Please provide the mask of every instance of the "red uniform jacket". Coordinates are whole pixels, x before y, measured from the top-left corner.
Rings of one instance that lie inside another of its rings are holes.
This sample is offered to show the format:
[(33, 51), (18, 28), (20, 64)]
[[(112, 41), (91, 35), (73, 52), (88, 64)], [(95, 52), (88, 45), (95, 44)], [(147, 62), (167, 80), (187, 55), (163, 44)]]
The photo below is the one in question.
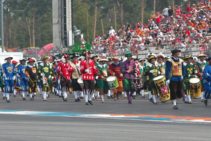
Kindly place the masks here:
[(60, 62), (58, 65), (58, 71), (65, 79), (70, 80), (72, 75), (72, 73), (74, 70), (71, 65), (67, 62), (67, 63)]
[(93, 60), (90, 59), (88, 62), (85, 60), (81, 61), (80, 66), (80, 71), (82, 75), (82, 79), (85, 80), (95, 80), (95, 74), (97, 74), (97, 69)]

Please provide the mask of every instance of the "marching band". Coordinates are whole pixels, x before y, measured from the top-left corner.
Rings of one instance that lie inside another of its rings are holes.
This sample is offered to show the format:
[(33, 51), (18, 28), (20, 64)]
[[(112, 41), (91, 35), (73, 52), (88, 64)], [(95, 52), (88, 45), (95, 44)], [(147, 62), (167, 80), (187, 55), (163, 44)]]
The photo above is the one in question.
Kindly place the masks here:
[(108, 58), (104, 56), (99, 57), (95, 55), (94, 56), (88, 51), (84, 52), (84, 54), (80, 56), (77, 54), (63, 54), (60, 58), (53, 56), (51, 57), (47, 56), (43, 57), (41, 61), (38, 61), (34, 58), (22, 59), (17, 62), (14, 61), (12, 56), (5, 58), (5, 63), (1, 65), (0, 85), (4, 101), (5, 99), (9, 104), (11, 95), (15, 96), (19, 94), (24, 101), (28, 96), (32, 101), (39, 93), (44, 101), (47, 101), (50, 95), (54, 94), (57, 96), (62, 98), (64, 102), (68, 100), (69, 92), (74, 95), (75, 102), (80, 102), (83, 98), (85, 101), (85, 105), (93, 105), (93, 99), (97, 97), (104, 103), (106, 94), (115, 100), (119, 99), (122, 94), (126, 96), (129, 104), (132, 104), (132, 100), (139, 94), (142, 98), (147, 96), (148, 100), (154, 104), (163, 103), (171, 100), (173, 105), (173, 109), (177, 110), (178, 108), (177, 99), (183, 98), (183, 101), (188, 104), (192, 104), (192, 99), (201, 99), (207, 107), (208, 101), (211, 91), (211, 58), (203, 54), (199, 54), (197, 57), (189, 56), (181, 59), (180, 55), (181, 51), (177, 49), (173, 49), (171, 57), (167, 57), (162, 54), (149, 54), (147, 58), (140, 58), (134, 57), (130, 51), (125, 52), (125, 58), (116, 57)]

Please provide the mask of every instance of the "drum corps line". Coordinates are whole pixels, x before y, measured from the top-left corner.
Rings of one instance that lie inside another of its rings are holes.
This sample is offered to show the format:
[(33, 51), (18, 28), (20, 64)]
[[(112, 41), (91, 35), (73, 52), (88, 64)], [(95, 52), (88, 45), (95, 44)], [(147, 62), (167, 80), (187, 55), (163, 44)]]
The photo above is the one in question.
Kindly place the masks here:
[(138, 95), (147, 98), (152, 104), (164, 103), (171, 100), (173, 105), (173, 109), (178, 109), (177, 99), (182, 98), (185, 103), (192, 104), (192, 99), (201, 99), (207, 108), (209, 98), (211, 91), (211, 58), (203, 54), (199, 54), (197, 57), (187, 56), (181, 60), (180, 54), (181, 50), (175, 49), (170, 52), (172, 52), (172, 56), (167, 57), (162, 54), (148, 54), (147, 58), (139, 58), (132, 56), (131, 52), (127, 51), (124, 58), (116, 57), (107, 58), (106, 56), (101, 55), (101, 57), (94, 55), (89, 51), (84, 52), (82, 55), (74, 54), (64, 54), (59, 56), (45, 56), (39, 62), (34, 58), (22, 59), (17, 61), (10, 57), (5, 58), (5, 63), (1, 65), (0, 78), (0, 85), (2, 94), (5, 101), (9, 103), (12, 95), (21, 97), (24, 101), (28, 99), (33, 100), (40, 94), (44, 102), (47, 101), (52, 94), (53, 94), (59, 97), (64, 101), (68, 101), (69, 94), (73, 94), (76, 103), (84, 99), (86, 105), (93, 105), (93, 99), (99, 98), (104, 104), (105, 96), (110, 99), (119, 100), (122, 96), (127, 97), (128, 104), (132, 104), (133, 99)]

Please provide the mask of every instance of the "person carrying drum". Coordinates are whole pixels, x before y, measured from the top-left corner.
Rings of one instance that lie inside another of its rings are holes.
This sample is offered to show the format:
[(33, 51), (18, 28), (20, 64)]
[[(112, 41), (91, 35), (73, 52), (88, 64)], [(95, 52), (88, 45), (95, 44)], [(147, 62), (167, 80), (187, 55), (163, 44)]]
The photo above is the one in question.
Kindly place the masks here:
[(112, 63), (109, 67), (109, 73), (111, 76), (115, 76), (117, 79), (118, 83), (118, 87), (113, 89), (114, 96), (114, 100), (118, 99), (116, 100), (118, 100), (120, 95), (122, 94), (123, 90), (123, 81), (122, 83), (123, 79), (123, 75), (121, 71), (121, 62), (119, 58), (118, 57), (114, 57), (112, 58), (113, 62)]
[(190, 87), (190, 82), (189, 82), (191, 78), (194, 78), (198, 76), (196, 76), (197, 72), (197, 68), (195, 64), (193, 64), (193, 58), (190, 54), (190, 56), (188, 56), (184, 59), (186, 59), (186, 65), (184, 67), (184, 71), (183, 75), (184, 81), (184, 89), (186, 94), (184, 98), (185, 98), (184, 101), (185, 99), (185, 103), (190, 104), (192, 104), (191, 95), (191, 89), (194, 89)]
[(104, 58), (100, 58), (99, 60), (99, 64), (97, 65), (98, 73), (98, 77), (96, 81), (97, 85), (97, 86), (99, 89), (100, 96), (102, 101), (103, 104), (104, 102), (104, 96), (108, 91), (109, 87), (108, 89), (108, 85), (106, 79), (108, 76), (108, 64), (107, 66), (108, 59)]
[(11, 95), (14, 91), (14, 87), (15, 75), (15, 67), (12, 63), (11, 60), (12, 62), (13, 57), (9, 57), (5, 58), (6, 61), (7, 62), (2, 65), (3, 75), (4, 84), (5, 86), (3, 95), (3, 99), (7, 99), (6, 100), (9, 104), (10, 100), (10, 93)]
[(127, 51), (125, 55), (126, 58), (127, 56), (127, 60), (123, 62), (122, 67), (122, 71), (124, 78), (123, 83), (124, 91), (126, 92), (128, 100), (128, 104), (132, 104), (132, 95), (134, 91), (134, 86), (133, 82), (135, 77), (135, 63), (133, 58), (132, 60), (132, 55), (130, 51)]
[(28, 64), (25, 70), (26, 76), (28, 77), (29, 87), (28, 92), (29, 90), (29, 95), (31, 100), (34, 100), (35, 95), (36, 97), (37, 87), (38, 71), (37, 66), (35, 64), (36, 60), (33, 58), (29, 58), (28, 60)]
[(75, 100), (75, 102), (80, 102), (80, 96), (83, 86), (82, 88), (78, 82), (79, 77), (80, 79), (80, 70), (79, 72), (80, 67), (79, 69), (80, 65), (78, 59), (78, 55), (76, 54), (74, 54), (71, 59), (73, 60), (71, 62), (70, 60), (70, 65), (71, 65), (73, 69), (72, 76), (72, 83), (73, 93)]
[(208, 64), (205, 66), (203, 74), (203, 80), (202, 78), (204, 89), (205, 94), (204, 97), (204, 103), (207, 108), (208, 102), (209, 97), (210, 99), (211, 91), (211, 57), (208, 57), (207, 62), (208, 60)]
[(172, 101), (173, 105), (173, 109), (177, 110), (178, 108), (176, 99), (178, 98), (182, 98), (184, 94), (183, 87), (183, 71), (184, 69), (183, 64), (183, 60), (179, 58), (181, 51), (182, 50), (176, 49), (175, 49), (171, 51), (172, 55), (166, 62), (166, 67), (165, 71), (166, 79), (166, 84), (169, 85), (170, 91), (170, 98)]
[(147, 67), (146, 70), (145, 75), (147, 75), (149, 79), (149, 90), (150, 90), (152, 95), (149, 95), (149, 98), (150, 102), (154, 103), (152, 104), (157, 104), (156, 96), (158, 95), (158, 91), (156, 87), (155, 82), (152, 80), (156, 77), (160, 75), (160, 69), (156, 63), (156, 56), (152, 54), (150, 56), (149, 54), (148, 61), (150, 63)]
[(91, 58), (90, 56), (90, 52), (88, 51), (85, 52), (86, 59), (81, 61), (80, 66), (80, 72), (81, 72), (84, 85), (84, 90), (85, 104), (88, 105), (90, 104), (93, 105), (92, 99), (92, 95), (94, 91), (95, 87), (95, 76), (97, 73), (97, 69), (94, 62)]
[[(204, 54), (199, 54), (197, 58), (198, 58), (198, 62), (197, 60), (196, 64), (198, 67), (198, 74), (197, 74), (201, 81), (201, 85), (202, 83), (202, 77), (204, 69), (207, 64), (206, 59), (207, 56)], [(204, 93), (203, 86), (202, 84), (202, 88), (201, 92), (202, 90), (201, 97), (202, 102), (204, 99)]]

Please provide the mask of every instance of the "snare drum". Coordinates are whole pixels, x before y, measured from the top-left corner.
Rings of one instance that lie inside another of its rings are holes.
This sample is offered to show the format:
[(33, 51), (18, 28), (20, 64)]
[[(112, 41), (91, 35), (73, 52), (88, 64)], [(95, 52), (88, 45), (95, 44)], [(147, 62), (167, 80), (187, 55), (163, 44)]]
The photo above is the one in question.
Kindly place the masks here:
[(201, 96), (201, 83), (199, 78), (190, 78), (189, 82), (190, 84), (190, 95), (194, 98), (200, 98)]
[(83, 90), (84, 85), (82, 77), (79, 77), (77, 80), (78, 83)]
[(118, 86), (118, 81), (116, 77), (114, 76), (109, 76), (106, 80), (108, 83), (108, 85), (110, 89), (114, 89), (118, 87), (119, 85)]
[(157, 89), (158, 89), (160, 96), (160, 100), (161, 102), (165, 102), (169, 100), (170, 100), (170, 94), (169, 89), (166, 85), (165, 81), (166, 81), (164, 76), (160, 75), (162, 76), (158, 76), (153, 79), (153, 80), (155, 84)]

